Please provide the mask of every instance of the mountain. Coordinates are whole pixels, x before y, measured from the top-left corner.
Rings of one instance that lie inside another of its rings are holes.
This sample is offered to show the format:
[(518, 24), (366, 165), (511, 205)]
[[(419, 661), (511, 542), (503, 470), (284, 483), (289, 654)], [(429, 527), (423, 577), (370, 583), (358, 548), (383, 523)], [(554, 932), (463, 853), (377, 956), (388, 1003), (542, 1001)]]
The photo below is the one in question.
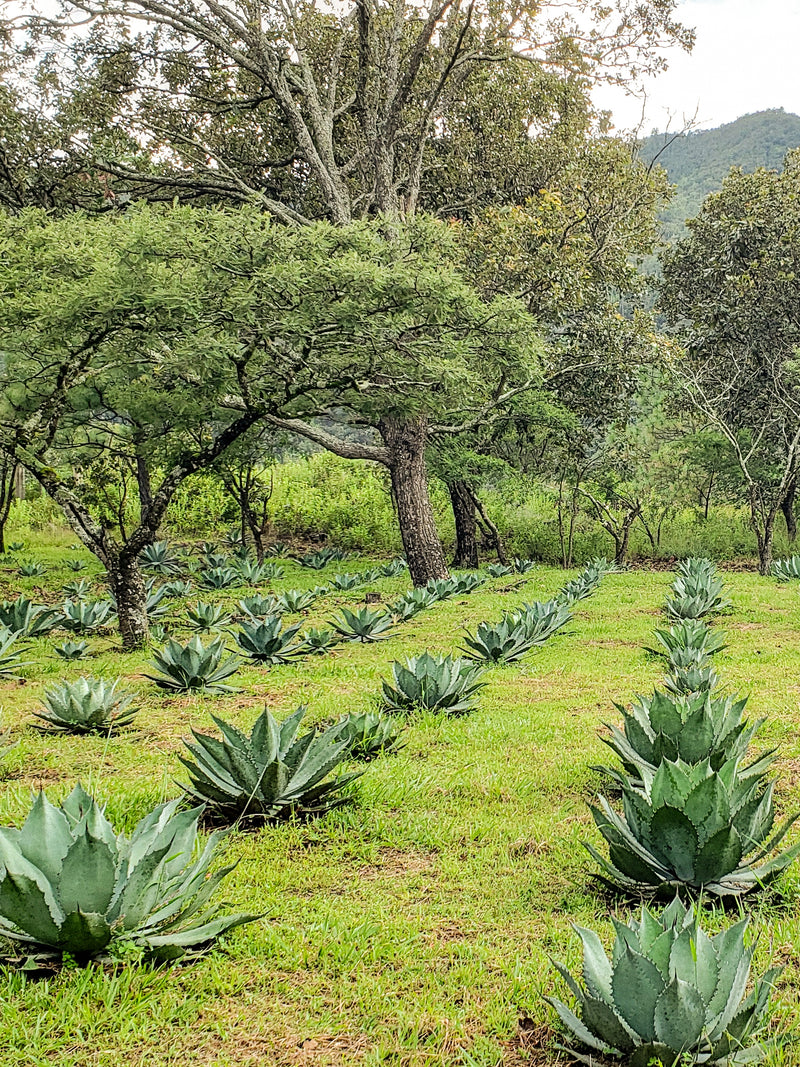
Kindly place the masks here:
[(686, 219), (696, 216), (706, 195), (719, 189), (731, 167), (738, 167), (749, 173), (761, 167), (780, 170), (787, 152), (800, 146), (800, 116), (777, 109), (747, 115), (714, 129), (691, 132), (677, 136), (656, 132), (640, 143), (641, 157), (649, 163), (655, 160), (665, 169), (676, 190), (673, 200), (662, 219), (665, 235), (669, 238), (679, 235)]

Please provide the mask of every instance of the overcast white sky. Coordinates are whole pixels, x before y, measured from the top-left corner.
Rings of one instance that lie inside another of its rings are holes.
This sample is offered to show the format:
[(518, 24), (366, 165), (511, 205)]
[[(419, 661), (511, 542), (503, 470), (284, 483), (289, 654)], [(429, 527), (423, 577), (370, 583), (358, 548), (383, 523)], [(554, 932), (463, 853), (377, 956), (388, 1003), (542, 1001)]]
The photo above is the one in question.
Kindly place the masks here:
[[(670, 69), (647, 84), (647, 101), (643, 133), (649, 133), (653, 129), (682, 128), (684, 116), (689, 119), (697, 113), (698, 126), (711, 127), (731, 121), (743, 114), (778, 107), (800, 114), (800, 0), (682, 0), (678, 8), (680, 21), (696, 30), (696, 45), (690, 55), (675, 50), (668, 55)], [(638, 127), (642, 112), (642, 102), (625, 97), (624, 91), (609, 88), (598, 91), (596, 98), (598, 104), (613, 111), (617, 128)]]

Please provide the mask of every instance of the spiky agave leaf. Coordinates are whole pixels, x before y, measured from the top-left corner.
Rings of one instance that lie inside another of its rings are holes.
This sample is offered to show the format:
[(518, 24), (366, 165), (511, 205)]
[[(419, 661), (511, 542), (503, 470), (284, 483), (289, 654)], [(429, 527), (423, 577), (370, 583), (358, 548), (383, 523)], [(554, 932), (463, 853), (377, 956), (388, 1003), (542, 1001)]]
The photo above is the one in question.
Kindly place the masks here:
[(18, 653), (24, 650), (19, 644), (20, 634), (10, 630), (4, 626), (0, 626), (0, 677), (17, 677), (21, 668), (28, 666), (30, 661), (24, 661), (18, 658)]
[(64, 681), (57, 685), (46, 689), (42, 701), (44, 711), (33, 712), (46, 726), (40, 728), (56, 732), (80, 734), (93, 733), (110, 734), (131, 724), (139, 709), (131, 706), (133, 695), (116, 693), (120, 678), (110, 684), (106, 680), (85, 676), (73, 681)]
[(507, 614), (499, 623), (481, 622), (473, 634), (467, 629), (462, 650), (468, 658), (494, 665), (511, 663), (521, 658), (537, 643), (534, 635), (530, 634), (526, 622)]
[(193, 606), (187, 606), (187, 615), (190, 629), (198, 633), (206, 633), (223, 627), (230, 621), (231, 615), (221, 605), (202, 602), (198, 602)]
[(555, 599), (547, 602), (536, 601), (531, 603), (524, 603), (520, 608), (508, 613), (507, 618), (522, 626), (531, 642), (531, 647), (541, 646), (560, 629), (573, 618), (569, 606), (559, 600)]
[(774, 833), (773, 782), (765, 786), (760, 774), (742, 774), (734, 759), (713, 770), (708, 760), (694, 765), (663, 760), (654, 775), (644, 769), (642, 785), (622, 778), (622, 815), (614, 811), (604, 797), (590, 807), (596, 826), (610, 847), (607, 861), (590, 844), (585, 847), (601, 866), (603, 881), (634, 894), (674, 894), (677, 890), (723, 897), (739, 897), (761, 888), (783, 871), (800, 852), (800, 842), (782, 852), (775, 851), (797, 814)]
[(319, 594), (316, 591), (291, 589), (292, 590), (285, 590), (278, 598), (278, 606), (279, 610), (288, 613), (302, 611), (309, 607), (314, 601)]
[(234, 655), (223, 661), (224, 641), (221, 636), (204, 647), (198, 634), (184, 646), (170, 637), (160, 652), (156, 653), (152, 662), (159, 674), (145, 674), (162, 689), (179, 692), (195, 689), (203, 689), (210, 693), (220, 694), (236, 692), (236, 688), (225, 684), (225, 680), (238, 670), (240, 662)]
[(84, 658), (89, 648), (88, 641), (81, 641), (75, 642), (68, 640), (58, 645), (54, 646), (53, 651), (62, 659), (68, 662), (80, 660)]
[(252, 915), (217, 916), (217, 909), (209, 906), (211, 895), (232, 867), (210, 870), (220, 851), (220, 837), (213, 834), (202, 851), (198, 849), (197, 823), (203, 808), (178, 812), (179, 800), (160, 805), (140, 821), (129, 838), (114, 831), (101, 806), (78, 785), (58, 808), (40, 792), (21, 829), (0, 828), (0, 934), (28, 954), (59, 955), (66, 953), (81, 962), (111, 954), (118, 945), (131, 943), (155, 958), (170, 959), (201, 950), (227, 930), (257, 918)]
[(138, 557), (142, 566), (154, 573), (169, 576), (178, 574), (182, 567), (182, 558), (171, 547), (166, 541), (156, 541), (144, 548)]
[(388, 631), (393, 627), (393, 621), (392, 616), (382, 611), (373, 611), (365, 607), (354, 611), (344, 608), (340, 609), (340, 615), (330, 620), (335, 631), (348, 641), (359, 641), (363, 643), (373, 642), (386, 639), (392, 636)]
[(383, 703), (387, 709), (397, 712), (406, 712), (419, 709), (442, 712), (453, 715), (466, 713), (474, 709), (478, 693), (487, 685), (483, 679), (484, 671), (473, 663), (449, 656), (432, 656), (426, 651), (421, 656), (408, 658), (405, 665), (396, 661), (391, 665), (393, 684), (382, 679)]
[(664, 687), (669, 693), (678, 694), (712, 692), (718, 687), (719, 679), (717, 673), (710, 665), (702, 666), (694, 664), (686, 667), (677, 667), (673, 665), (670, 674), (664, 679)]
[(44, 605), (36, 605), (28, 598), (21, 594), (13, 601), (0, 601), (0, 626), (26, 637), (39, 637), (47, 634), (60, 623), (60, 613), (55, 609), (51, 609)]
[(380, 754), (395, 751), (399, 748), (399, 741), (403, 728), (394, 718), (370, 712), (359, 714), (351, 713), (338, 722), (340, 739), (348, 741), (348, 754), (350, 759), (366, 761), (374, 759)]
[(562, 964), (554, 964), (575, 997), (577, 1014), (557, 998), (545, 996), (580, 1049), (566, 1048), (581, 1064), (599, 1063), (591, 1054), (622, 1056), (631, 1067), (674, 1067), (692, 1064), (721, 1067), (761, 1061), (771, 1043), (765, 1029), (770, 1015), (769, 997), (781, 968), (768, 970), (746, 996), (754, 947), (746, 945), (747, 919), (710, 938), (701, 928), (693, 909), (676, 898), (660, 914), (643, 908), (640, 920), (634, 916), (625, 924), (614, 919), (616, 935), (610, 959), (596, 933), (574, 926), (583, 946), (583, 982), (578, 982)]
[[(686, 619), (667, 629), (656, 628), (654, 632), (659, 647), (645, 649), (659, 656), (664, 656), (673, 664), (680, 667), (689, 666), (693, 663), (703, 666), (708, 665), (711, 656), (715, 655), (726, 648), (724, 633), (712, 630), (703, 619)], [(695, 653), (694, 657), (690, 656), (682, 661), (680, 653), (691, 652)]]
[(304, 653), (306, 649), (302, 640), (296, 640), (301, 623), (284, 628), (280, 617), (272, 616), (263, 621), (241, 623), (241, 628), (233, 635), (240, 649), (250, 658), (258, 663), (274, 665), (286, 663)]
[(800, 579), (800, 556), (796, 555), (789, 558), (774, 561), (771, 568), (771, 575), (781, 582), (785, 582)]
[(330, 774), (348, 757), (348, 741), (341, 738), (339, 724), (319, 733), (313, 728), (301, 736), (296, 736), (307, 708), (301, 707), (281, 724), (266, 709), (256, 721), (249, 735), (221, 719), (211, 716), (223, 736), (219, 739), (193, 730), (194, 742), (184, 741), (190, 756), (179, 757), (189, 774), (190, 783), (185, 792), (194, 799), (207, 804), (210, 816), (228, 824), (243, 820), (251, 823), (321, 814), (345, 802), (344, 787), (360, 775), (355, 773), (331, 779)]
[(86, 633), (99, 629), (110, 622), (113, 612), (113, 604), (109, 601), (73, 601), (68, 598), (63, 603), (63, 617), (60, 621), (60, 625), (72, 632), (79, 633)]

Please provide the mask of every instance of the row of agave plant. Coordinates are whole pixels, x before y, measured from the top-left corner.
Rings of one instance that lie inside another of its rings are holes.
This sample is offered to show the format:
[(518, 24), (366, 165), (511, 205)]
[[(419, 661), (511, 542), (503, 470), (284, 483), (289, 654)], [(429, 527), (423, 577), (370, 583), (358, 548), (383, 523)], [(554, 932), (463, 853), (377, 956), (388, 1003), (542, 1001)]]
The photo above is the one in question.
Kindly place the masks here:
[(671, 899), (662, 912), (646, 907), (626, 924), (614, 919), (615, 938), (610, 958), (596, 933), (576, 927), (583, 949), (583, 982), (576, 980), (562, 964), (556, 964), (576, 1000), (575, 1011), (555, 998), (548, 998), (579, 1049), (567, 1048), (580, 1063), (598, 1064), (597, 1054), (621, 1059), (633, 1067), (686, 1067), (691, 1064), (730, 1065), (757, 1062), (766, 1054), (770, 996), (780, 969), (772, 969), (756, 980), (748, 994), (753, 946), (746, 943), (747, 918), (710, 938), (701, 928), (696, 908), (707, 899), (738, 900), (766, 886), (800, 853), (800, 843), (779, 853), (777, 847), (794, 819), (775, 830), (773, 784), (765, 778), (776, 755), (769, 751), (748, 761), (748, 748), (764, 720), (751, 723), (743, 716), (747, 701), (719, 692), (712, 659), (725, 647), (723, 635), (709, 627), (706, 619), (728, 604), (722, 593), (723, 584), (709, 560), (688, 560), (681, 564), (665, 607), (672, 626), (656, 629), (653, 652), (666, 658), (668, 671), (665, 687), (620, 709), (623, 727), (611, 726), (602, 739), (619, 758), (620, 766), (599, 768), (621, 792), (621, 814), (603, 797), (590, 810), (608, 849), (607, 859), (591, 845), (585, 846), (601, 867), (601, 880), (629, 896)]
[[(115, 832), (100, 805), (79, 786), (58, 807), (39, 795), (21, 829), (0, 828), (0, 931), (31, 961), (68, 956), (80, 961), (107, 956), (170, 959), (200, 950), (227, 930), (258, 918), (251, 914), (220, 915), (210, 898), (231, 867), (211, 871), (223, 843), (217, 831), (199, 848), (198, 826), (201, 815), (219, 827), (260, 825), (291, 817), (319, 815), (346, 801), (349, 784), (361, 773), (358, 769), (339, 773), (345, 761), (370, 758), (397, 748), (400, 729), (394, 716), (370, 712), (348, 716), (324, 730), (300, 731), (306, 709), (302, 707), (281, 723), (266, 710), (259, 716), (249, 734), (214, 716), (219, 738), (194, 729), (181, 761), (188, 775), (183, 798), (160, 805), (139, 822), (130, 837)], [(392, 681), (382, 682), (382, 709), (397, 714), (422, 707), (451, 714), (470, 711), (483, 684), (479, 665), (427, 654), (392, 665)], [(48, 692), (43, 720), (60, 730), (73, 715), (65, 704), (91, 700), (91, 685), (85, 683), (67, 694), (64, 685)], [(564, 594), (579, 599), (597, 584), (595, 573), (584, 573)], [(129, 702), (117, 705), (118, 722), (131, 721)], [(117, 698), (112, 685), (105, 694)], [(186, 799), (194, 806), (182, 811)]]

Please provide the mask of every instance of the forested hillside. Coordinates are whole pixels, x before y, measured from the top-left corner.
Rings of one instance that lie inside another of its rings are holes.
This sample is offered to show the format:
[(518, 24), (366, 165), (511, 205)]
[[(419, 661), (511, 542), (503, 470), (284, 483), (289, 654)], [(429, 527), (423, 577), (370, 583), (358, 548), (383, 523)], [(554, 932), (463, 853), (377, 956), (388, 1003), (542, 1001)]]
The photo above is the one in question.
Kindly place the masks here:
[(746, 172), (752, 172), (761, 167), (780, 169), (787, 152), (800, 145), (800, 116), (776, 109), (743, 116), (735, 121), (711, 130), (702, 130), (677, 136), (665, 133), (654, 133), (642, 142), (641, 155), (648, 162), (657, 158), (676, 187), (676, 194), (663, 217), (666, 234), (671, 238), (681, 231), (685, 220), (696, 215), (705, 196), (719, 189), (731, 167), (739, 167)]

